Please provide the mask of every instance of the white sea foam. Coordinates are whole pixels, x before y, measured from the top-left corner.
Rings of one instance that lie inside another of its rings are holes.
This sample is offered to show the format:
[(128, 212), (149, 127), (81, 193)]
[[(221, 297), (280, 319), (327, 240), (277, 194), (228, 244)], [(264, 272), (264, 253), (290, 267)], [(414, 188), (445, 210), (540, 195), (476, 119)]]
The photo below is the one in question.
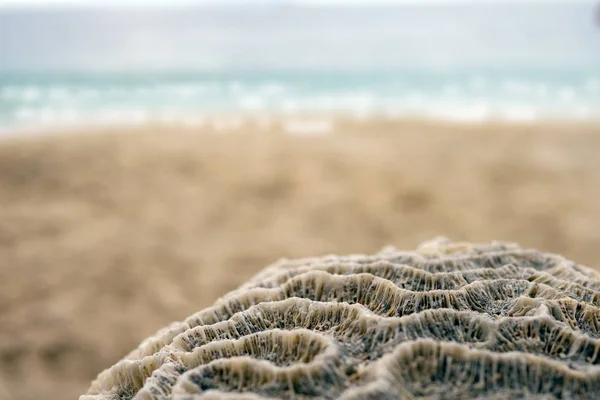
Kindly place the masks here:
[(238, 103), (242, 110), (247, 111), (259, 111), (265, 109), (266, 105), (265, 99), (261, 96), (257, 94), (247, 94), (239, 97)]
[(174, 109), (162, 109), (156, 113), (158, 122), (169, 124), (175, 123), (182, 119), (181, 113)]
[[(600, 119), (600, 77), (592, 75), (552, 80), (540, 76), (529, 80), (517, 74), (493, 78), (475, 74), (471, 76), (442, 79), (436, 75), (421, 85), (416, 77), (414, 81), (404, 80), (395, 75), (386, 81), (377, 76), (373, 81), (349, 80), (345, 87), (332, 78), (332, 82), (311, 79), (309, 75), (297, 80), (293, 78), (263, 80), (222, 78), (179, 80), (144, 80), (121, 83), (109, 80), (71, 81), (67, 79), (46, 83), (33, 80), (17, 83), (0, 81), (0, 125), (7, 126), (26, 124), (63, 125), (87, 123), (136, 124), (151, 122), (197, 126), (205, 123), (194, 119), (198, 114), (209, 115), (216, 113), (235, 114), (239, 112), (253, 116), (283, 113), (290, 118), (308, 114), (339, 113), (360, 119), (375, 115), (428, 118), (456, 121), (475, 121), (494, 120), (533, 121), (537, 119)], [(290, 131), (310, 131), (315, 125), (291, 123)], [(219, 123), (216, 129), (227, 130), (233, 127)]]
[(281, 106), (281, 110), (285, 113), (295, 113), (299, 111), (300, 110), (300, 106), (297, 100), (289, 98), (287, 98), (282, 101)]
[(325, 111), (333, 111), (336, 107), (343, 108), (343, 104), (341, 104), (342, 97), (337, 97), (331, 94), (327, 93), (313, 98), (305, 99), (303, 103), (304, 103), (302, 108), (305, 110), (309, 109), (313, 107), (318, 110)]
[[(417, 91), (413, 91), (408, 94), (405, 99), (407, 103), (411, 106), (422, 106), (427, 100), (426, 96), (423, 92)], [(396, 100), (401, 103), (405, 100)]]
[(45, 125), (68, 124), (77, 123), (80, 119), (81, 115), (75, 108), (62, 108), (44, 107), (40, 108), (22, 107), (15, 111), (15, 117), (19, 122), (28, 123), (35, 123)]
[(575, 101), (577, 94), (575, 90), (571, 87), (565, 86), (566, 87), (561, 87), (558, 92), (558, 96), (561, 102), (568, 103)]
[(34, 86), (26, 86), (21, 92), (21, 97), (22, 101), (27, 102), (33, 102), (37, 101), (40, 97), (40, 89)]
[(491, 112), (490, 107), (484, 104), (475, 104), (473, 105), (455, 106), (447, 105), (431, 111), (427, 113), (429, 117), (451, 121), (462, 122), (481, 122), (490, 118)]
[(574, 116), (579, 119), (588, 119), (592, 117), (593, 117), (593, 113), (590, 107), (589, 107), (585, 105), (579, 105), (574, 108)]
[(105, 108), (96, 113), (95, 111), (92, 115), (87, 115), (85, 120), (103, 124), (131, 124), (136, 125), (146, 123), (155, 119), (147, 109), (141, 108), (129, 109), (109, 108)]
[(289, 89), (284, 84), (273, 82), (268, 82), (262, 85), (261, 85), (259, 89), (258, 90), (261, 95), (272, 97), (270, 96), (278, 96), (284, 94)]
[(349, 92), (343, 96), (343, 97), (340, 101), (344, 108), (350, 110), (355, 113), (360, 113), (371, 112), (375, 108), (376, 102), (376, 97), (373, 93), (367, 92)]

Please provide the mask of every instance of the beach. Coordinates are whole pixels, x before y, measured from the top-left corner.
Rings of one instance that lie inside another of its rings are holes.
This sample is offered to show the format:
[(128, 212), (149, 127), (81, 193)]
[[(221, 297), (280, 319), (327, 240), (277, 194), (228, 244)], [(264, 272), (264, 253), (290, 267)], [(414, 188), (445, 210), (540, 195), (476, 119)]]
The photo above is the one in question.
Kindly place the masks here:
[(408, 249), (442, 234), (454, 240), (484, 241), (503, 240), (563, 255), (589, 267), (600, 267), (600, 201), (600, 125), (596, 123), (557, 122), (515, 123), (452, 123), (402, 119), (333, 117), (328, 120), (306, 118), (297, 120), (294, 128), (278, 119), (199, 126), (161, 125), (115, 128), (89, 128), (1, 138), (0, 146), (0, 399), (51, 399), (77, 398), (99, 372), (116, 362), (140, 342), (160, 328), (204, 308), (278, 258), (377, 252), (387, 245)]

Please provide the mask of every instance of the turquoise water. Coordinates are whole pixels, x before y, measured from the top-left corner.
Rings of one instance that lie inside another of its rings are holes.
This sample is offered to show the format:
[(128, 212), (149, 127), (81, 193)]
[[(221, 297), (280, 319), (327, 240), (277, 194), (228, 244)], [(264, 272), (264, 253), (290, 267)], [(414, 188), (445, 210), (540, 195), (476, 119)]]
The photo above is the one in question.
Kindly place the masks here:
[(5, 126), (49, 124), (67, 124), (81, 122), (141, 122), (153, 120), (171, 122), (202, 114), (235, 112), (252, 113), (341, 112), (361, 115), (381, 113), (400, 116), (417, 116), (461, 120), (479, 120), (491, 118), (521, 120), (541, 118), (596, 118), (600, 116), (600, 74), (593, 70), (500, 72), (476, 70), (452, 73), (429, 71), (355, 72), (262, 72), (139, 74), (79, 74), (65, 75), (7, 74), (0, 76), (0, 122)]
[(0, 126), (6, 130), (17, 127), (95, 123), (140, 123), (148, 121), (183, 121), (207, 114), (239, 112), (251, 114), (312, 112), (341, 112), (360, 115), (383, 114), (460, 120), (565, 118), (600, 119), (600, 26), (594, 23), (595, 8), (592, 3), (439, 7), (290, 7), (260, 6), (182, 9), (68, 10), (0, 10)]

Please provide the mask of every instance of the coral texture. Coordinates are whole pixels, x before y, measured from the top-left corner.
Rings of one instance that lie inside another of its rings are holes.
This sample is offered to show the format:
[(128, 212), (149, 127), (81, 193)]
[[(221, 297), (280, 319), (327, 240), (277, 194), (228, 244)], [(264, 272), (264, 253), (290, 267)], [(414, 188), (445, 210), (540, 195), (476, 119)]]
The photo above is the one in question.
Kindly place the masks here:
[(415, 399), (600, 399), (600, 274), (560, 257), (497, 242), (481, 245), (436, 239), (409, 253), (389, 248), (376, 255), (331, 256), (278, 262), (262, 271), (243, 286), (218, 300), (213, 306), (156, 333), (116, 365), (101, 373), (82, 400), (117, 399), (169, 399), (232, 398), (238, 399), (315, 397), (331, 399), (388, 398)]

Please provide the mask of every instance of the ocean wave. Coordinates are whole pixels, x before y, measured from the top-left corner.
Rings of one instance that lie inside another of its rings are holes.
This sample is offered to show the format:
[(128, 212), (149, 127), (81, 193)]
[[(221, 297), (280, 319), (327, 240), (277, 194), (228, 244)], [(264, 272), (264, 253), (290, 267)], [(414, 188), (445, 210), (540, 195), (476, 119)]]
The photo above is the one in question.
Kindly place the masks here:
[(198, 115), (243, 113), (255, 115), (271, 113), (289, 115), (312, 113), (341, 113), (362, 119), (378, 114), (396, 117), (413, 117), (460, 121), (506, 120), (513, 121), (532, 121), (540, 119), (600, 119), (600, 77), (592, 74), (568, 81), (526, 80), (518, 77), (495, 79), (478, 73), (459, 77), (412, 81), (408, 79), (370, 80), (352, 82), (318, 81), (286, 79), (280, 80), (209, 79), (181, 81), (169, 80), (127, 83), (106, 81), (101, 84), (89, 82), (53, 82), (45, 84), (31, 82), (0, 84), (0, 125), (7, 126), (25, 124), (62, 125), (86, 123), (99, 123), (138, 124), (150, 122), (177, 123), (199, 126), (206, 122), (196, 119)]
[[(313, 103), (286, 98), (278, 111), (266, 110), (260, 98), (249, 98), (245, 106), (241, 108), (242, 115), (263, 118), (270, 113), (287, 115), (324, 114), (339, 113), (362, 119), (378, 115), (385, 115), (398, 118), (402, 117), (436, 119), (460, 122), (483, 122), (489, 120), (498, 120), (524, 122), (546, 119), (600, 119), (600, 109), (581, 103), (570, 104), (560, 109), (546, 109), (525, 104), (511, 104), (495, 105), (484, 102), (476, 102), (463, 104), (438, 102), (419, 107), (412, 103), (393, 103), (375, 108), (369, 103), (362, 105), (358, 102), (354, 107), (336, 108), (331, 102)], [(25, 106), (16, 109), (6, 116), (0, 116), (0, 125), (8, 126), (24, 124), (31, 125), (63, 125), (87, 123), (92, 124), (136, 124), (153, 123), (182, 124), (192, 126), (201, 126), (206, 122), (196, 116), (201, 115), (212, 115), (200, 108), (187, 110), (169, 109), (158, 110), (141, 107), (126, 109), (117, 108), (81, 109), (74, 107), (55, 107), (45, 106), (39, 107)], [(218, 126), (217, 131), (232, 128), (223, 122)], [(235, 115), (230, 112), (226, 115)]]

